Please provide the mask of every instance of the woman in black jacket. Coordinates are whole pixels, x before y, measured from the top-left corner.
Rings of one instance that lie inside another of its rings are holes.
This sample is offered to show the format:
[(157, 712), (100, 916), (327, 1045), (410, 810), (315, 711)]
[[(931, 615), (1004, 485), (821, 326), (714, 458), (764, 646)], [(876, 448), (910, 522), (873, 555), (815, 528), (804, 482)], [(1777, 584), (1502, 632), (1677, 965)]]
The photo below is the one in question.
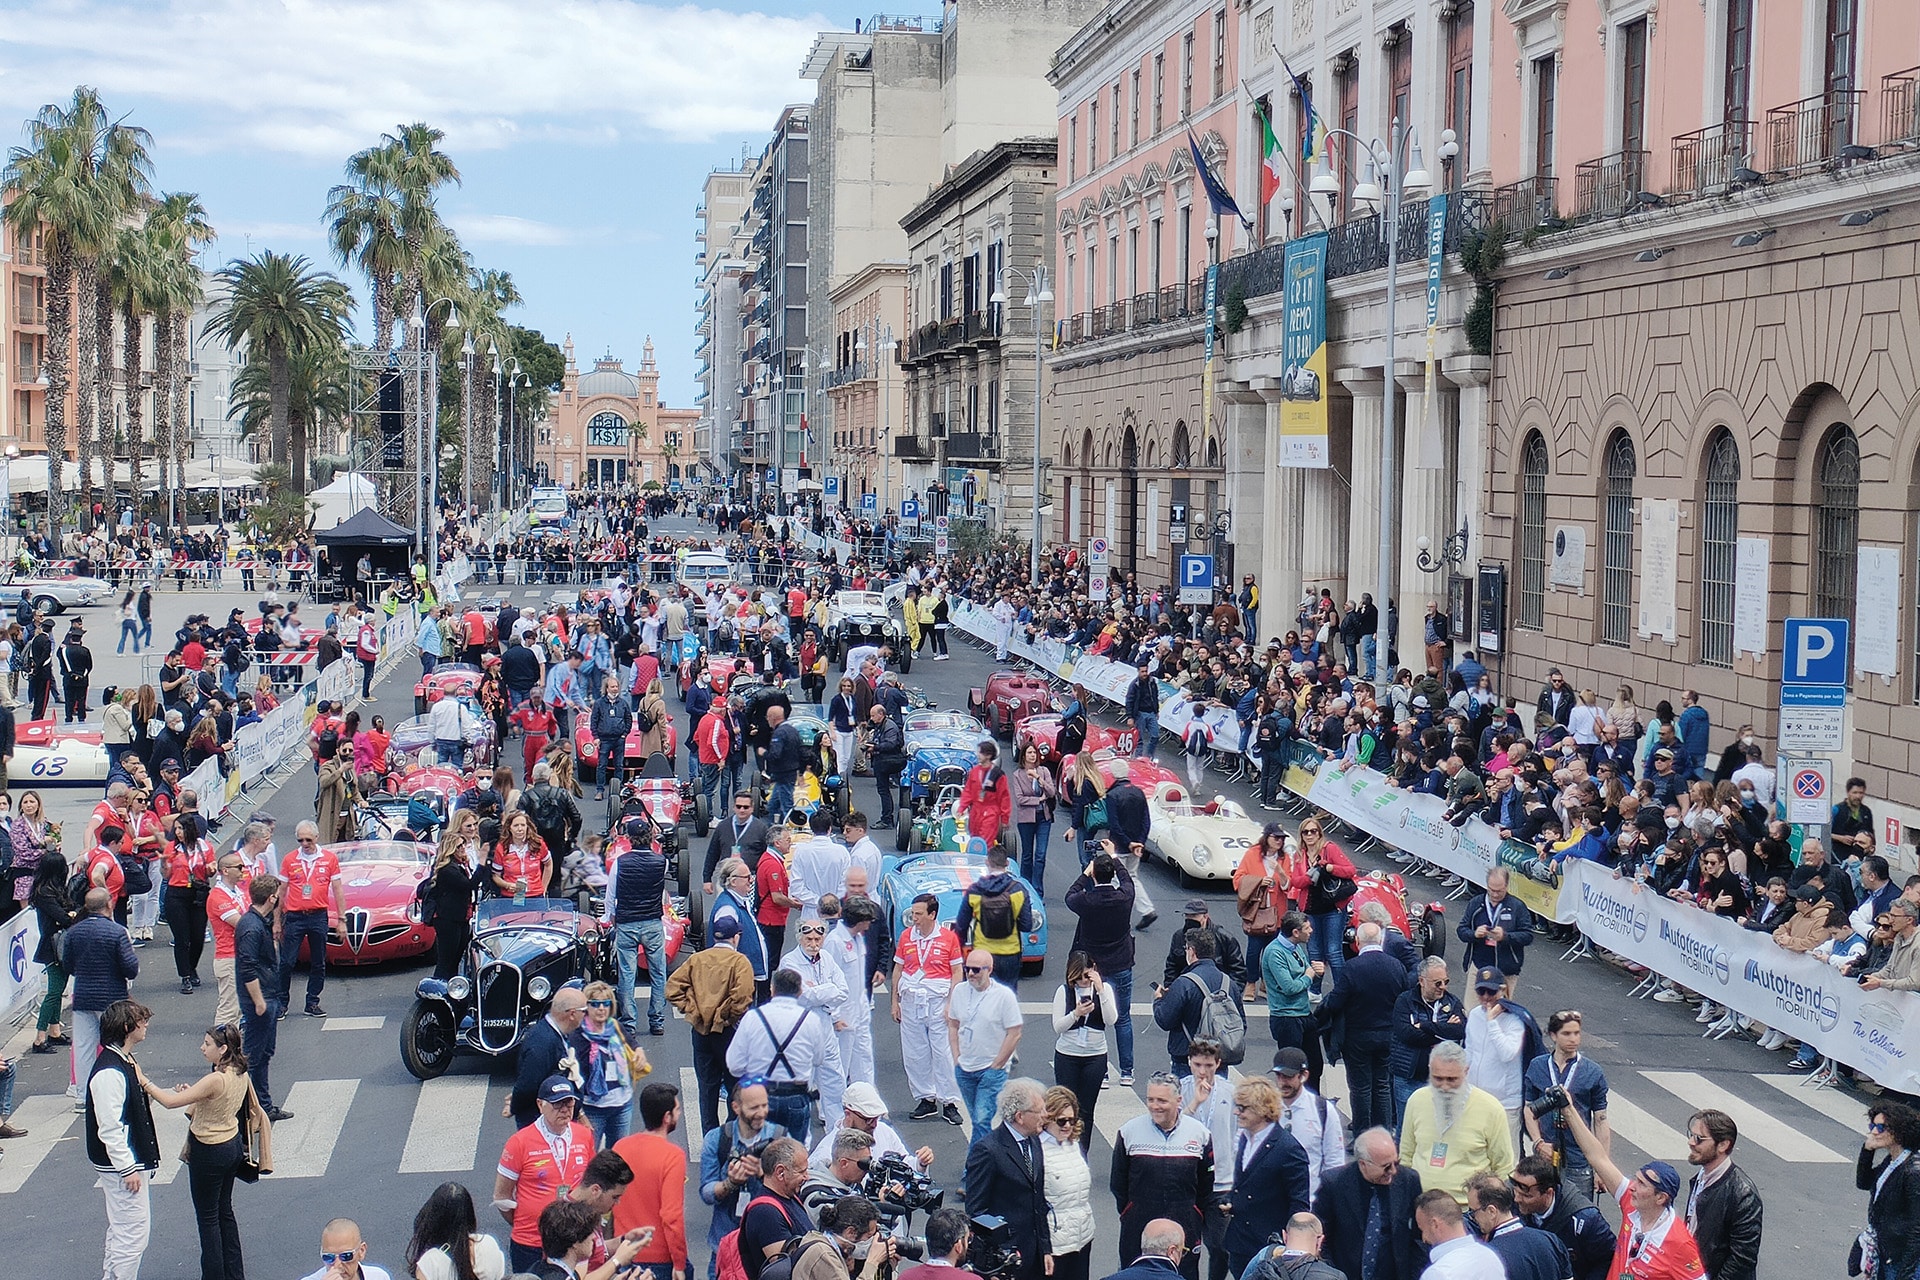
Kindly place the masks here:
[[(1914, 1153), (1920, 1150), (1920, 1115), (1900, 1104), (1886, 1103), (1872, 1107), (1868, 1114), (1868, 1131), (1860, 1152), (1856, 1172), (1856, 1187), (1870, 1193), (1866, 1229), (1862, 1232), (1849, 1259), (1848, 1274), (1864, 1276), (1869, 1280), (1907, 1280), (1920, 1262), (1920, 1169), (1915, 1166)], [(1875, 1160), (1884, 1151), (1885, 1159)]]
[(35, 868), (28, 900), (37, 917), (40, 941), (32, 959), (46, 968), (47, 991), (40, 1008), (31, 1052), (50, 1054), (71, 1043), (59, 1021), (68, 976), (60, 964), (62, 934), (78, 919), (78, 914), (67, 898), (66, 887), (69, 874), (67, 861), (58, 850), (48, 850), (42, 854)]
[(477, 809), (458, 810), (441, 841), (434, 868), (427, 883), (425, 897), (432, 902), (435, 934), (435, 977), (444, 980), (455, 976), (471, 936), (471, 916), (478, 888), (486, 878), (486, 849), (480, 838), (480, 818)]

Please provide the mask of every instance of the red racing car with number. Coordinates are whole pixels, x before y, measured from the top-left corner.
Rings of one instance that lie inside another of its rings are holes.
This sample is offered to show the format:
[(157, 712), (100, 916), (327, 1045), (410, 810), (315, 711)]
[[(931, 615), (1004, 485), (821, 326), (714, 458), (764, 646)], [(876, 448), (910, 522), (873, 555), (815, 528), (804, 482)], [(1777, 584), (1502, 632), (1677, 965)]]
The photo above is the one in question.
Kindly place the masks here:
[[(1115, 765), (1124, 767), (1127, 776), (1151, 798), (1175, 802), (1186, 800), (1186, 783), (1170, 769), (1146, 758), (1132, 759), (1111, 749), (1103, 748), (1093, 751), (1095, 769), (1109, 788), (1119, 775)], [(1061, 763), (1062, 773), (1074, 763), (1078, 756), (1068, 756)]]
[[(599, 743), (592, 733), (591, 714), (582, 710), (574, 716), (574, 744), (580, 782), (600, 785)], [(638, 773), (647, 762), (642, 745), (642, 734), (636, 713), (634, 726), (625, 738), (625, 753), (621, 772), (623, 777)], [(664, 720), (665, 754), (670, 761), (676, 756), (678, 745), (678, 730), (676, 720), (669, 714)]]
[(733, 678), (744, 666), (743, 660), (733, 655), (710, 653), (701, 653), (682, 660), (678, 666), (677, 680), (680, 700), (684, 703), (698, 673), (697, 667), (702, 661), (709, 676), (710, 686), (716, 696), (724, 696)]
[[(1015, 749), (1013, 758), (1016, 762), (1029, 741), (1039, 747), (1043, 763), (1057, 768), (1059, 764), (1058, 737), (1064, 718), (1060, 713), (1048, 712), (1029, 716), (1019, 723), (1015, 737)], [(1133, 728), (1114, 729), (1088, 721), (1082, 751), (1108, 749), (1121, 755), (1130, 755), (1138, 738)]]
[(414, 892), (431, 871), (435, 852), (432, 844), (371, 840), (327, 845), (339, 862), (345, 909), (342, 919), (329, 929), (326, 951), (327, 964), (357, 966), (411, 958), (431, 953), (434, 945), (434, 928), (419, 921)]
[(450, 694), (475, 700), (476, 707), (479, 687), (483, 672), (472, 664), (442, 662), (433, 671), (423, 674), (414, 687), (414, 715), (425, 716), (430, 706)]

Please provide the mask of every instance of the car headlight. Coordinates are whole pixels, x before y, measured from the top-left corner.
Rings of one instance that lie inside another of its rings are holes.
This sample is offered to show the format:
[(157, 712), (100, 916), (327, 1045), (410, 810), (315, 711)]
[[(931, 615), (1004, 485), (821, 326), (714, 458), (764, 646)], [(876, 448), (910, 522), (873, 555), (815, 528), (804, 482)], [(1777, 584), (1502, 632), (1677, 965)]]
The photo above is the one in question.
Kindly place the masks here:
[(464, 976), (455, 976), (448, 981), (446, 990), (449, 997), (457, 1001), (466, 999), (471, 992), (471, 984), (468, 978)]
[(528, 982), (527, 993), (530, 998), (536, 1000), (543, 1000), (548, 998), (552, 991), (552, 984), (545, 976), (536, 976)]
[(917, 780), (922, 783), (927, 783), (931, 781), (932, 775), (931, 770), (923, 768), (917, 773)]
[(1211, 852), (1203, 846), (1195, 849), (1193, 855), (1196, 865), (1203, 866), (1209, 865), (1211, 858)]

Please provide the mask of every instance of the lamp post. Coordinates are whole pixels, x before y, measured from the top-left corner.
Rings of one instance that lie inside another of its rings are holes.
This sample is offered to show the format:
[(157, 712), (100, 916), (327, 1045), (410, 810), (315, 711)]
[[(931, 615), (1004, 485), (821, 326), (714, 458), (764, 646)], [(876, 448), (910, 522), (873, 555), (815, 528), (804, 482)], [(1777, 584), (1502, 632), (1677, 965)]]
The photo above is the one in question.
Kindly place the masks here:
[(463, 336), (462, 361), (462, 401), (463, 423), (461, 444), (462, 464), (463, 502), (470, 512), (473, 506), (472, 465), (464, 459), (465, 452), (472, 448), (472, 397), (473, 385), (472, 372), (476, 348), (470, 331)]
[[(1034, 375), (1033, 398), (1034, 409), (1032, 471), (1032, 505), (1030, 563), (1030, 583), (1038, 584), (1040, 577), (1042, 530), (1042, 413), (1041, 380), (1044, 335), (1041, 306), (1054, 300), (1048, 279), (1048, 269), (1044, 263), (1037, 263), (1030, 273), (1009, 266), (1002, 268), (1003, 275), (1009, 274), (1028, 285), (1023, 305), (1030, 310), (1034, 342)], [(990, 304), (1004, 308), (1008, 300), (1003, 281), (990, 297)]]
[[(1365, 151), (1369, 160), (1365, 179), (1353, 186), (1353, 200), (1378, 207), (1383, 199), (1377, 176), (1384, 173), (1387, 258), (1381, 463), (1380, 527), (1378, 542), (1378, 621), (1376, 634), (1377, 662), (1384, 667), (1392, 647), (1389, 623), (1394, 550), (1393, 523), (1398, 504), (1396, 492), (1397, 478), (1396, 365), (1398, 245), (1403, 197), (1408, 190), (1423, 191), (1431, 187), (1416, 132), (1397, 117), (1392, 121), (1388, 140), (1368, 140), (1344, 129), (1328, 130), (1328, 137), (1343, 136)], [(1310, 184), (1311, 195), (1331, 199), (1338, 194), (1339, 184), (1331, 172), (1330, 145), (1323, 150), (1321, 168)], [(1443, 158), (1458, 148), (1449, 130), (1443, 134)], [(1324, 221), (1332, 222), (1330, 205)]]
[(430, 353), (426, 346), (427, 323), (432, 311), (443, 305), (448, 308), (448, 325), (459, 329), (460, 321), (457, 305), (449, 298), (441, 298), (423, 307), (417, 295), (408, 324), (416, 357), (417, 423), (419, 436), (416, 457), (421, 477), (415, 495), (418, 517), (416, 524), (416, 551), (426, 558), (430, 576), (438, 571), (438, 548), (435, 527), (435, 509), (437, 505), (438, 457), (432, 443), (437, 433), (432, 428), (437, 419), (436, 406), (429, 403), (429, 387), (438, 383), (428, 377), (429, 361), (437, 365), (437, 351)]
[(11, 469), (14, 462), (21, 455), (17, 445), (9, 443), (4, 448), (4, 462), (0, 464), (4, 469), (4, 479), (0, 483), (0, 537), (11, 537)]

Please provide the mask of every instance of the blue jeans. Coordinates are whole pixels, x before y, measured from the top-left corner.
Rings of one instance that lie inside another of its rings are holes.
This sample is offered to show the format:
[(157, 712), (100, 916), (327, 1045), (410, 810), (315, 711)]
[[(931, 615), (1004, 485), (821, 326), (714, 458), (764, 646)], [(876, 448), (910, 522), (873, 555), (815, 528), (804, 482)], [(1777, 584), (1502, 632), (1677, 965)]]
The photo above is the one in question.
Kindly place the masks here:
[(0, 1119), (10, 1117), (14, 1109), (13, 1099), (17, 1073), (17, 1060), (8, 1064), (0, 1073)]
[(464, 744), (458, 739), (445, 740), (434, 739), (434, 749), (437, 760), (441, 763), (458, 767), (463, 763), (465, 753)]
[(813, 1099), (802, 1093), (783, 1094), (769, 1095), (767, 1121), (782, 1125), (790, 1135), (805, 1144), (809, 1143), (813, 1106)]
[(422, 652), (420, 657), (423, 673), (432, 673), (439, 659), (438, 655)]
[(1136, 730), (1136, 742), (1133, 754), (1133, 758), (1152, 758), (1159, 733), (1159, 720), (1156, 712), (1137, 713), (1132, 719)]
[(280, 950), (279, 996), (282, 1006), (291, 1005), (291, 981), (303, 938), (308, 942), (309, 970), (306, 986), (306, 1007), (316, 1007), (325, 984), (325, 951), (328, 927), (328, 914), (325, 909), (287, 910), (283, 917), (282, 944)]
[(1052, 824), (1050, 820), (1016, 824), (1020, 842), (1020, 873), (1044, 900), (1045, 894), (1045, 875), (1046, 859)]
[(791, 779), (783, 783), (778, 781), (772, 784), (767, 815), (770, 823), (783, 823), (793, 807), (795, 783)]
[(1009, 1077), (1005, 1069), (986, 1068), (979, 1071), (971, 1071), (956, 1067), (955, 1076), (966, 1109), (972, 1123), (973, 1142), (977, 1143), (992, 1132), (998, 1098)]
[[(1309, 961), (1322, 961), (1328, 968), (1323, 982), (1329, 990), (1336, 979), (1343, 963), (1344, 933), (1347, 922), (1347, 913), (1343, 910), (1312, 915), (1313, 932), (1309, 942)], [(1312, 984), (1315, 991), (1322, 990), (1323, 980), (1317, 977)]]
[(649, 981), (648, 1029), (664, 1027), (666, 1019), (666, 982), (667, 964), (664, 922), (656, 919), (618, 924), (616, 932), (616, 948), (619, 970), (619, 1013), (621, 1026), (631, 1040), (638, 1037), (638, 1010), (634, 995), (639, 951), (644, 948), (647, 958)]
[(1393, 1114), (1391, 1127), (1397, 1136), (1404, 1115), (1406, 1103), (1413, 1093), (1424, 1086), (1424, 1082), (1393, 1076), (1392, 1083)]
[(277, 1021), (284, 1004), (271, 993), (264, 993), (267, 1008), (264, 1014), (256, 1014), (250, 997), (241, 1001), (241, 1030), (243, 1051), (248, 1061), (250, 1078), (262, 1110), (271, 1112), (277, 1109), (270, 1086), (269, 1067), (277, 1045)]
[(698, 793), (706, 797), (710, 817), (718, 813), (718, 794), (722, 778), (723, 766), (719, 764), (710, 764), (700, 763), (698, 767)]
[(1377, 669), (1377, 635), (1370, 633), (1361, 637), (1360, 644), (1361, 660), (1367, 681), (1371, 682), (1376, 679)]
[(140, 628), (138, 621), (133, 619), (122, 619), (121, 630), (117, 653), (124, 653), (128, 640), (132, 640), (135, 654), (141, 653)]
[(632, 1103), (631, 1098), (627, 1104), (616, 1106), (583, 1106), (584, 1119), (593, 1135), (595, 1150), (605, 1150), (626, 1136), (630, 1131), (630, 1118)]
[(1131, 1009), (1134, 973), (1130, 968), (1122, 971), (1101, 974), (1105, 981), (1113, 989), (1118, 1017), (1114, 1028), (1119, 1065), (1122, 1074), (1130, 1074), (1134, 1067), (1134, 1032)]

